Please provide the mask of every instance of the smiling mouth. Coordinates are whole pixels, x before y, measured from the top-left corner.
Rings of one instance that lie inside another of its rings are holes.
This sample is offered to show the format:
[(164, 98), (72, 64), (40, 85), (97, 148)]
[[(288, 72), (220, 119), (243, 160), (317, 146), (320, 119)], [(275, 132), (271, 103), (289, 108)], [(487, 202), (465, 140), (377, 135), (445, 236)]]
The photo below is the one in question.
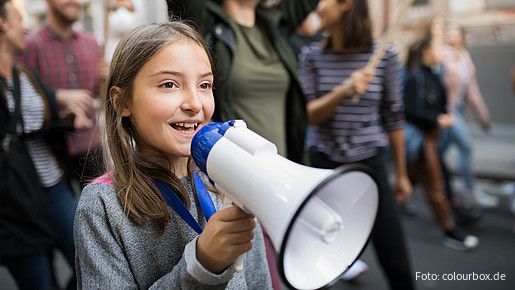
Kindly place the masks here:
[(176, 130), (181, 131), (194, 131), (198, 128), (199, 124), (200, 123), (173, 123), (169, 125)]

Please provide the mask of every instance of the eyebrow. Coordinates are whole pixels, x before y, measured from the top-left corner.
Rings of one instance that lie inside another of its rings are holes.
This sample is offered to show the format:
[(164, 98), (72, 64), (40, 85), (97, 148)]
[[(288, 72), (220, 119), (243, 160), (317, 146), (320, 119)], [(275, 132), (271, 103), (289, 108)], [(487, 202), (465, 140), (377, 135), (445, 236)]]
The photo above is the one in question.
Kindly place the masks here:
[[(166, 74), (179, 76), (183, 76), (184, 74), (180, 72), (175, 71), (162, 70), (150, 76), (153, 77), (159, 75)], [(210, 76), (213, 76), (213, 72), (207, 72), (200, 75), (201, 79), (202, 78)]]

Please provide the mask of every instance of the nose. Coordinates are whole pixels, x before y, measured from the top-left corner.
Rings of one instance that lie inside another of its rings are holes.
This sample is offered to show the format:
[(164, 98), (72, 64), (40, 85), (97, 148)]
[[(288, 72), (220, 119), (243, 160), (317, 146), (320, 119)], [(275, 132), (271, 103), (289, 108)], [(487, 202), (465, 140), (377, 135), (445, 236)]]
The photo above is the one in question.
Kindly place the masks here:
[(196, 114), (200, 111), (202, 107), (202, 103), (200, 97), (195, 89), (189, 89), (185, 94), (184, 99), (181, 105), (181, 108), (183, 111), (191, 113), (192, 115)]

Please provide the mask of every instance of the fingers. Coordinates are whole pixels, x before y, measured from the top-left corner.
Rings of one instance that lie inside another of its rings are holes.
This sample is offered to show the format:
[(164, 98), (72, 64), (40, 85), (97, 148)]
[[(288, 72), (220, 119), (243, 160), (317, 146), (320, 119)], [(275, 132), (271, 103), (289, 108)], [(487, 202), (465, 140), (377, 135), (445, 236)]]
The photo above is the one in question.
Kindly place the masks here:
[(74, 128), (78, 130), (87, 129), (92, 127), (93, 125), (93, 121), (84, 114), (82, 113), (77, 113), (79, 114), (75, 114), (74, 123)]
[(233, 206), (226, 208), (219, 211), (212, 217), (217, 216), (216, 218), (220, 220), (221, 221), (229, 221), (246, 218), (253, 218), (255, 217), (251, 214), (245, 213), (243, 210), (236, 206)]
[(89, 112), (95, 110), (96, 108), (95, 104), (95, 100), (91, 96), (91, 92), (87, 90), (72, 89), (68, 90), (58, 90), (59, 99), (65, 107), (72, 111), (79, 109), (85, 112)]
[(243, 231), (243, 232), (227, 234), (222, 237), (222, 242), (227, 245), (238, 246), (243, 245), (241, 244), (251, 243), (251, 242), (254, 237), (254, 233), (253, 229), (248, 231)]
[(354, 72), (351, 77), (353, 81), (354, 85), (354, 89), (356, 93), (360, 95), (366, 92), (370, 83), (374, 76), (374, 72), (372, 69), (364, 68), (365, 69), (361, 69)]
[(71, 96), (74, 98), (73, 103), (82, 110), (86, 112), (87, 112), (91, 111), (95, 109), (95, 102), (91, 95), (88, 91), (84, 90), (78, 90)]
[(237, 259), (242, 254), (252, 249), (252, 240), (254, 236), (254, 229), (256, 225), (253, 215), (246, 213), (236, 206), (233, 206), (217, 212), (210, 218), (204, 230), (200, 235), (197, 244), (197, 258), (202, 265), (213, 272), (217, 272), (227, 267)]

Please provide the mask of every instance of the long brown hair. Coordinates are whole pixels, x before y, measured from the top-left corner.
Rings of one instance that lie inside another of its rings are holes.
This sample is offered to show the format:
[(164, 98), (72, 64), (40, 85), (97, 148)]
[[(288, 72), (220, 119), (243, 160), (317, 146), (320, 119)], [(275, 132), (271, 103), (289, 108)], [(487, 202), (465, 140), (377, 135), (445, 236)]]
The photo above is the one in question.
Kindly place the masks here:
[[(373, 40), (372, 31), (372, 26), (369, 11), (368, 0), (337, 0), (340, 2), (351, 1), (349, 9), (344, 12), (342, 16), (343, 19), (341, 27), (342, 34), (343, 46), (346, 50), (353, 51), (367, 51), (372, 49)], [(331, 40), (330, 37), (327, 41), (327, 47), (332, 47)]]
[[(184, 203), (189, 207), (190, 203), (186, 190), (177, 176), (172, 173), (171, 165), (167, 157), (162, 153), (141, 145), (141, 138), (136, 131), (130, 118), (121, 116), (123, 111), (132, 101), (133, 85), (137, 74), (148, 61), (162, 49), (170, 44), (185, 39), (192, 40), (204, 49), (211, 61), (209, 51), (201, 35), (189, 25), (179, 21), (173, 21), (164, 23), (143, 25), (133, 30), (122, 37), (115, 50), (106, 81), (104, 85), (102, 96), (102, 110), (104, 114), (105, 128), (103, 134), (104, 144), (103, 148), (105, 166), (107, 171), (112, 173), (112, 179), (117, 195), (123, 206), (125, 212), (136, 224), (141, 225), (148, 220), (157, 226), (159, 234), (163, 233), (166, 224), (170, 219), (170, 210), (154, 183), (155, 180), (161, 180), (170, 185)], [(113, 94), (113, 87), (121, 88), (121, 93), (117, 95)], [(190, 173), (192, 168), (187, 168)]]

